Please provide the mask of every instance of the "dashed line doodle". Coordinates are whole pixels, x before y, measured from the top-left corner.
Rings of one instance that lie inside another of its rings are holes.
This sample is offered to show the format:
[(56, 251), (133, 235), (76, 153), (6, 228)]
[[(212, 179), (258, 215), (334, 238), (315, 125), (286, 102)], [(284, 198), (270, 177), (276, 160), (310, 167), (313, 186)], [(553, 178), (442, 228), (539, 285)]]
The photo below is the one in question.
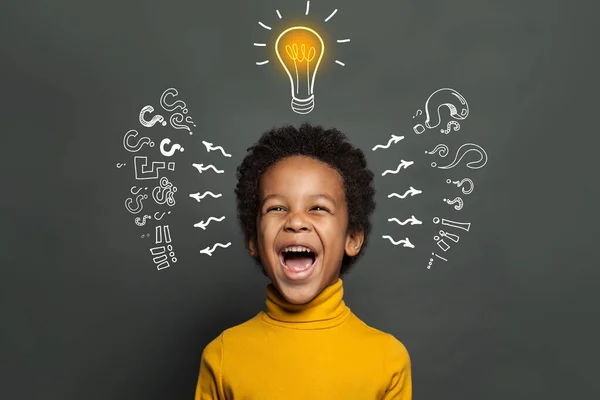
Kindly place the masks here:
[(394, 135), (392, 134), (390, 139), (389, 140), (386, 145), (377, 145), (372, 148), (372, 151), (374, 151), (378, 149), (378, 148), (387, 149), (392, 145), (390, 144), (396, 144), (405, 138), (403, 137), (405, 136), (400, 136)]
[(143, 137), (138, 140), (135, 144), (131, 144), (131, 138), (136, 138), (139, 133), (135, 130), (129, 130), (124, 136), (123, 141), (123, 145), (126, 150), (130, 152), (137, 152), (145, 145), (152, 147), (154, 146), (154, 142), (148, 137)]
[(172, 112), (180, 108), (184, 115), (188, 113), (188, 112), (186, 103), (181, 100), (177, 100), (171, 103), (168, 102), (168, 97), (173, 97), (173, 98), (178, 96), (178, 91), (174, 88), (169, 88), (165, 90), (161, 96), (160, 101), (161, 106), (167, 111)]
[(220, 170), (216, 169), (217, 168), (212, 165), (205, 166), (202, 164), (193, 163), (192, 166), (196, 168), (200, 173), (209, 169), (213, 169), (214, 171), (215, 172), (219, 174), (224, 173), (224, 170)]
[(389, 217), (388, 222), (395, 222), (399, 224), (399, 225), (403, 225), (403, 226), (409, 223), (411, 224), (409, 225), (421, 225), (422, 223), (422, 221), (418, 220), (413, 214), (412, 216), (404, 221), (401, 221), (396, 218), (390, 218)]
[[(148, 156), (134, 156), (135, 175), (135, 179), (139, 180), (158, 179), (160, 170), (165, 168), (165, 162), (152, 162), (150, 168), (148, 168)], [(174, 169), (174, 162), (173, 164), (173, 171)]]
[(168, 138), (166, 138), (161, 141), (160, 146), (160, 151), (164, 157), (171, 157), (178, 150), (183, 153), (184, 149), (181, 145), (177, 144), (173, 144), (169, 150), (165, 150), (165, 146), (169, 145), (172, 141)]
[(231, 154), (226, 153), (223, 148), (224, 147), (218, 146), (213, 146), (213, 144), (209, 142), (203, 141), (202, 142), (206, 148), (207, 152), (219, 150), (222, 152), (223, 156), (227, 157), (231, 157)]
[(404, 239), (396, 241), (390, 236), (388, 235), (383, 235), (382, 238), (384, 239), (388, 239), (392, 244), (396, 246), (402, 244), (404, 248), (405, 247), (411, 248), (415, 248), (415, 247), (410, 241), (408, 237)]
[(157, 204), (162, 205), (166, 204), (171, 207), (175, 205), (174, 195), (177, 191), (177, 187), (176, 187), (165, 177), (161, 177), (158, 185), (152, 191), (152, 196), (154, 200)]
[[(129, 212), (133, 214), (137, 214), (142, 211), (143, 207), (143, 200), (146, 200), (148, 197), (148, 195), (136, 195), (135, 200), (132, 198), (127, 198), (125, 201), (125, 207)], [(135, 207), (132, 207), (132, 205), (135, 201)]]
[(426, 119), (424, 125), (418, 124), (413, 127), (413, 131), (417, 134), (422, 134), (426, 129), (433, 129), (440, 125), (442, 121), (440, 114), (440, 110), (443, 106), (448, 108), (450, 115), (454, 120), (449, 121), (445, 129), (440, 129), (441, 132), (446, 134), (450, 133), (452, 129), (456, 131), (460, 129), (460, 125), (456, 120), (465, 120), (469, 114), (469, 107), (465, 98), (455, 90), (450, 88), (443, 88), (435, 91), (430, 95), (425, 104)]
[(139, 120), (142, 126), (147, 127), (153, 127), (157, 122), (164, 126), (167, 124), (163, 116), (158, 114), (153, 117), (149, 120), (146, 120), (145, 115), (147, 113), (153, 113), (154, 109), (152, 105), (147, 105), (141, 109), (139, 116)]
[[(448, 226), (459, 229), (464, 230), (468, 232), (470, 230), (471, 224), (472, 223), (469, 223), (459, 222), (447, 219), (441, 219), (442, 226), (443, 225)], [(436, 216), (436, 217), (433, 218), (433, 223), (437, 225), (438, 224), (440, 223), (440, 218)]]
[(194, 198), (197, 202), (201, 202), (202, 199), (208, 195), (209, 195), (214, 198), (217, 198), (222, 197), (222, 194), (215, 194), (209, 191), (206, 191), (202, 194), (199, 192), (192, 194), (190, 194), (189, 197)]
[(137, 217), (134, 220), (135, 224), (138, 226), (143, 226), (145, 225), (147, 220), (151, 219), (153, 218), (149, 215), (144, 215), (143, 218)]
[(220, 222), (225, 219), (225, 216), (220, 217), (222, 218), (209, 217), (206, 221), (202, 221), (198, 223), (194, 224), (194, 227), (198, 227), (204, 230), (206, 230), (206, 228), (211, 221), (215, 221)]
[(464, 205), (464, 201), (459, 197), (457, 197), (451, 200), (444, 198), (443, 201), (444, 202), (450, 205), (454, 205), (453, 206), (455, 210), (460, 210), (462, 209)]
[(416, 195), (424, 193), (422, 191), (414, 188), (415, 187), (410, 186), (409, 190), (408, 190), (402, 195), (397, 194), (399, 193), (392, 193), (387, 196), (389, 198), (393, 197), (397, 197), (401, 199), (405, 199), (409, 194), (412, 197)]
[[(469, 178), (465, 178), (459, 181), (452, 181), (451, 179), (447, 179), (446, 182), (448, 184), (453, 184), (460, 188), (463, 194), (468, 195), (472, 193), (474, 189), (474, 182)], [(468, 188), (463, 187), (463, 186), (466, 182), (468, 184)]]
[(393, 174), (397, 174), (402, 168), (406, 169), (415, 163), (413, 162), (415, 161), (406, 161), (402, 159), (400, 163), (397, 167), (396, 170), (387, 170), (382, 173), (382, 176), (384, 176), (389, 173)]
[(228, 244), (216, 243), (212, 248), (208, 247), (207, 247), (199, 251), (201, 254), (205, 254), (209, 256), (212, 256), (212, 254), (218, 246), (219, 247), (226, 248), (230, 246), (231, 244), (231, 242), (226, 243)]
[(460, 163), (467, 153), (473, 152), (479, 154), (479, 159), (472, 161), (466, 163), (466, 166), (471, 169), (479, 169), (483, 167), (487, 164), (488, 158), (487, 154), (484, 149), (480, 146), (476, 144), (472, 143), (464, 143), (457, 151), (454, 160), (446, 166), (437, 167), (437, 165), (434, 161), (430, 165), (435, 168), (436, 167), (440, 169), (450, 169), (455, 167)]

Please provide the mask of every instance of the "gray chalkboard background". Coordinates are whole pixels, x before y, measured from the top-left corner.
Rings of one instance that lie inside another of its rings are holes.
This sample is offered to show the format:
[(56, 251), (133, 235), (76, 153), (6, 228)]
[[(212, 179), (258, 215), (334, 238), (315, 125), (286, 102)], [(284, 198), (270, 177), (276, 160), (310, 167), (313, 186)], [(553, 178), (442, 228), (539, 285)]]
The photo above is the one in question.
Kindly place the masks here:
[[(222, 330), (254, 316), (263, 307), (266, 282), (247, 257), (235, 216), (235, 170), (250, 145), (269, 128), (306, 121), (343, 130), (354, 144), (363, 149), (376, 176), (377, 204), (371, 243), (357, 268), (345, 280), (347, 304), (368, 324), (395, 335), (407, 346), (413, 362), (414, 399), (475, 400), (600, 398), (598, 379), (598, 221), (598, 104), (596, 7), (591, 2), (491, 0), (425, 1), (312, 1), (306, 16), (306, 1), (4, 1), (0, 15), (0, 90), (2, 170), (2, 255), (0, 285), (0, 398), (8, 400), (192, 399), (203, 347)], [(277, 33), (292, 23), (305, 23), (322, 32), (328, 48), (315, 83), (315, 110), (302, 116), (290, 110), (290, 86), (270, 47), (254, 47), (255, 41), (272, 44)], [(177, 189), (172, 207), (145, 199), (143, 212), (133, 215), (124, 206), (134, 184), (150, 193), (159, 180), (135, 180), (134, 155), (176, 164), (174, 171), (160, 170)], [(452, 119), (446, 106), (440, 108), (441, 125), (417, 136), (412, 126), (425, 122), (424, 107), (428, 97), (439, 88), (453, 88), (468, 100), (469, 114), (456, 132), (439, 132)], [(153, 106), (146, 119), (174, 114), (161, 107), (161, 94), (173, 87), (188, 109), (192, 134), (169, 124), (143, 127), (138, 119), (143, 106)], [(471, 151), (455, 169), (442, 170), (429, 164), (449, 162), (463, 143), (475, 143), (487, 151), (488, 163), (476, 171), (465, 167), (476, 155)], [(149, 251), (156, 245), (155, 226), (169, 226), (175, 261), (159, 271)], [(432, 239), (442, 227), (431, 222), (434, 216), (471, 223), (469, 232), (443, 227), (461, 237), (446, 253)], [(133, 128), (156, 143), (133, 154), (124, 148), (123, 136)], [(473, 179), (475, 190), (467, 196), (445, 180)], [(185, 148), (166, 158), (158, 149), (164, 137)], [(161, 220), (137, 226), (133, 218), (168, 211)], [(451, 149), (447, 158), (424, 153), (442, 142)], [(455, 210), (441, 199), (463, 197), (464, 209)], [(400, 240), (408, 237), (414, 248), (393, 245), (384, 235)], [(391, 193), (403, 193), (411, 187), (422, 191), (420, 195), (388, 198)], [(222, 196), (196, 200), (188, 195), (208, 191)], [(401, 225), (391, 219), (405, 220), (413, 215), (424, 224)], [(222, 147), (231, 157), (207, 149), (203, 141)], [(393, 134), (405, 139), (374, 151), (375, 145), (386, 145)], [(392, 175), (402, 159), (415, 164)], [(197, 171), (193, 162), (225, 171)], [(229, 241), (209, 256), (199, 251)], [(223, 215), (202, 229), (193, 225)]]

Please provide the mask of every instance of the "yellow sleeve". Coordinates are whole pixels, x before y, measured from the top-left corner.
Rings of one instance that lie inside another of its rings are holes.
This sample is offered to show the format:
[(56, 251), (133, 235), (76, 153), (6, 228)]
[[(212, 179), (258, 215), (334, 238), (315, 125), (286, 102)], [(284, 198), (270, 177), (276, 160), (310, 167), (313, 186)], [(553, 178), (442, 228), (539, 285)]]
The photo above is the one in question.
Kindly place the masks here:
[(222, 378), (221, 374), (223, 342), (223, 333), (207, 345), (203, 351), (200, 366), (200, 370), (195, 395), (195, 400), (226, 400), (222, 388)]
[(412, 400), (412, 385), (411, 362), (409, 354), (407, 350), (403, 344), (390, 334), (390, 341), (387, 348), (385, 369), (386, 375), (390, 377), (390, 381), (384, 396), (381, 400)]

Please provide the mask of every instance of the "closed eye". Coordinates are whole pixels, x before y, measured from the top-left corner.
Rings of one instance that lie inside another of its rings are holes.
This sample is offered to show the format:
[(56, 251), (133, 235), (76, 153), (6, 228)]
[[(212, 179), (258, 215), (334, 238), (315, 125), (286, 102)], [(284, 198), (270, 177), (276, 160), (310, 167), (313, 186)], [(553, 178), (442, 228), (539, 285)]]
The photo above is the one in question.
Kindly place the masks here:
[(273, 207), (272, 207), (267, 210), (267, 212), (279, 210), (283, 210), (283, 207), (277, 206)]
[(329, 210), (323, 207), (319, 206), (315, 206), (314, 208), (313, 206), (313, 209), (317, 209), (328, 212)]

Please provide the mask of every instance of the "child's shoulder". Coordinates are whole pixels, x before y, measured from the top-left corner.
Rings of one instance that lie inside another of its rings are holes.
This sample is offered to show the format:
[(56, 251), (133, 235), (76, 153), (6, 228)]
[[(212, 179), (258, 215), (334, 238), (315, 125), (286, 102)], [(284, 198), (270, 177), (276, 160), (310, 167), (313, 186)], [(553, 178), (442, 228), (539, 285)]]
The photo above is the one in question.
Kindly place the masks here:
[(353, 313), (352, 314), (351, 323), (354, 324), (356, 332), (359, 333), (360, 339), (364, 341), (369, 341), (381, 344), (390, 351), (397, 354), (408, 354), (407, 349), (401, 341), (392, 334), (378, 329), (369, 325), (363, 321)]

